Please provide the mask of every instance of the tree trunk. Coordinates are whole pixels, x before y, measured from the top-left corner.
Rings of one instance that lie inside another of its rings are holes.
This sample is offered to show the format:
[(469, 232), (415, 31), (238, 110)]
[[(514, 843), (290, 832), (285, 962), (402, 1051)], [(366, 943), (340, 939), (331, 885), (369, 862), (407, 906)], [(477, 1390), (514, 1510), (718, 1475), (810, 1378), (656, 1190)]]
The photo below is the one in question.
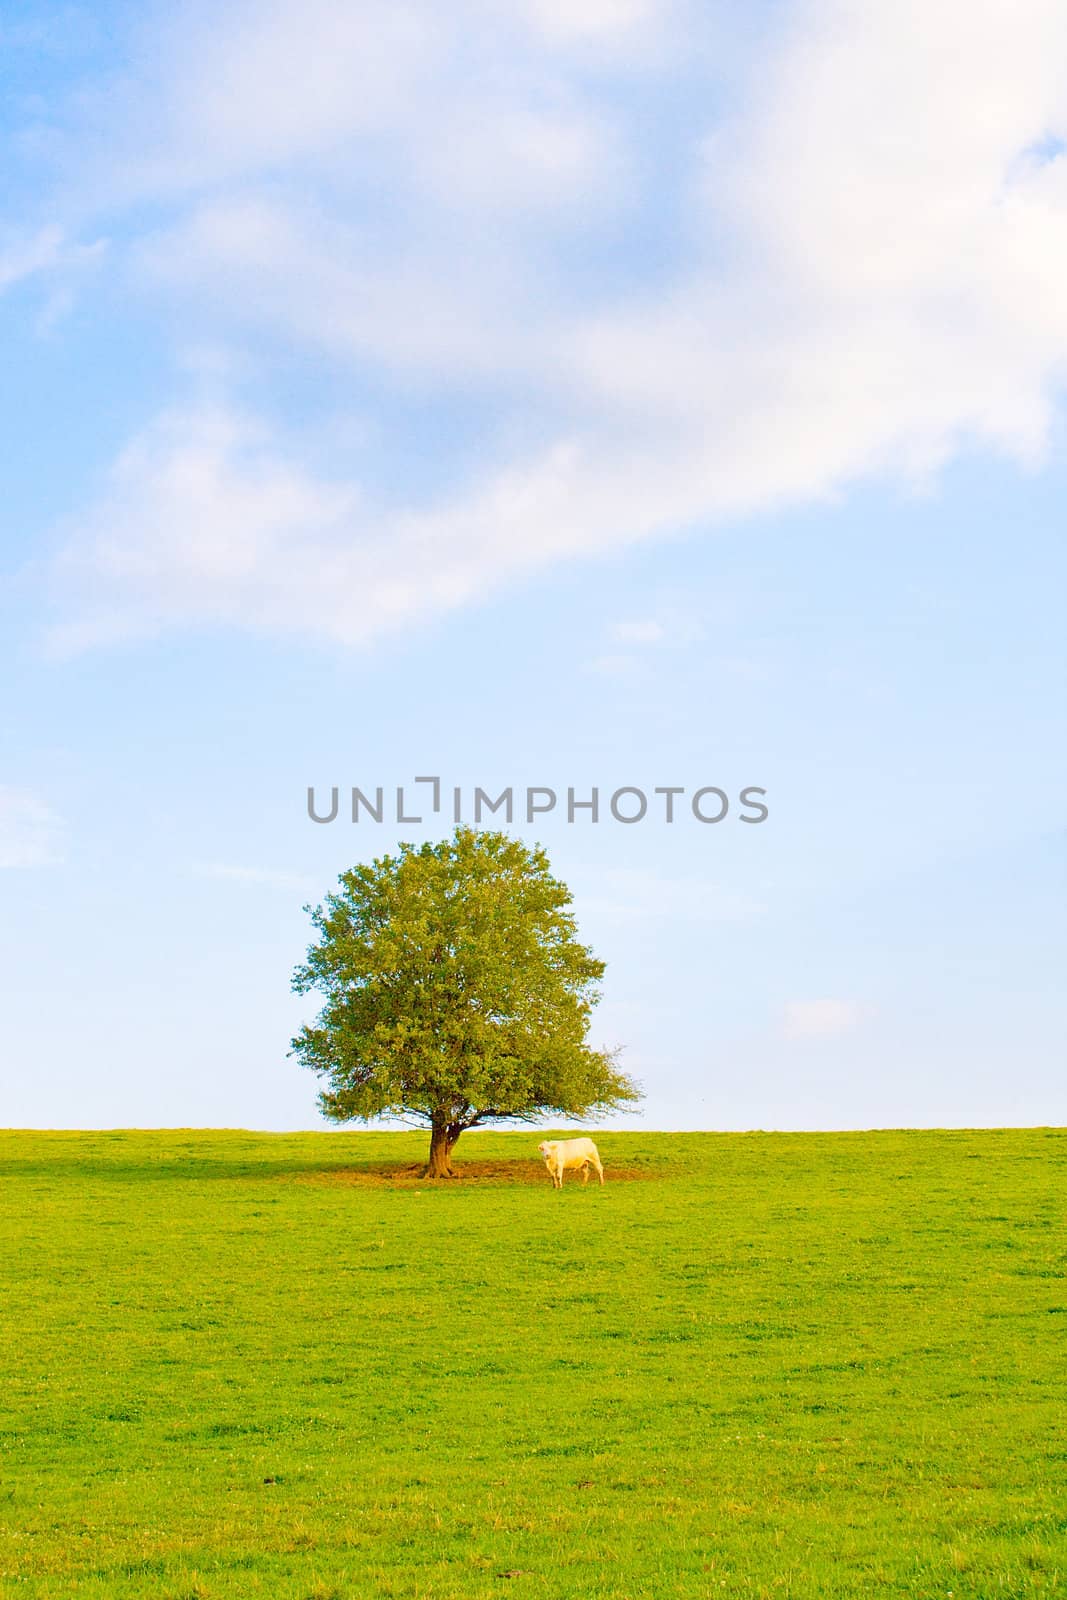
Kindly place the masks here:
[(452, 1178), (456, 1176), (451, 1164), (451, 1152), (459, 1136), (460, 1130), (453, 1125), (435, 1120), (431, 1126), (431, 1140), (428, 1165), (424, 1176), (431, 1179), (444, 1178)]

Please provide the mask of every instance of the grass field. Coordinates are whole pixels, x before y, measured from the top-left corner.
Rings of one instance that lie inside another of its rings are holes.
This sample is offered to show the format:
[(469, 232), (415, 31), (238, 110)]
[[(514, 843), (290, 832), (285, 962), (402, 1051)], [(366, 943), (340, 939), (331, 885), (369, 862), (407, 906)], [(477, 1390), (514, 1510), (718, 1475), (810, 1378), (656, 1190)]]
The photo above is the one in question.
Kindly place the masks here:
[(1045, 1130), (804, 1135), (598, 1135), (609, 1183), (553, 1193), (529, 1133), (466, 1135), (456, 1150), (463, 1180), (427, 1187), (407, 1170), (424, 1152), (418, 1135), (225, 1133), (0, 1134), (0, 1594), (23, 1597), (268, 1597), (279, 1599), (612, 1597), (1009, 1597), (1066, 1595), (1067, 1135)]

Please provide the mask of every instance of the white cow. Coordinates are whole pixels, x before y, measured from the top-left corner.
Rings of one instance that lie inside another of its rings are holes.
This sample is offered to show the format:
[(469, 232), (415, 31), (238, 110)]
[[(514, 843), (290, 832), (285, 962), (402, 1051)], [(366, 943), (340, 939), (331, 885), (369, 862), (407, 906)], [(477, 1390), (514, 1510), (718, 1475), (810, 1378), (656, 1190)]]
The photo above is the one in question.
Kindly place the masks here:
[(594, 1142), (587, 1137), (567, 1140), (545, 1140), (538, 1147), (555, 1188), (562, 1188), (564, 1171), (568, 1169), (581, 1168), (583, 1184), (587, 1182), (589, 1167), (593, 1167), (598, 1174), (600, 1183), (605, 1183), (603, 1166)]

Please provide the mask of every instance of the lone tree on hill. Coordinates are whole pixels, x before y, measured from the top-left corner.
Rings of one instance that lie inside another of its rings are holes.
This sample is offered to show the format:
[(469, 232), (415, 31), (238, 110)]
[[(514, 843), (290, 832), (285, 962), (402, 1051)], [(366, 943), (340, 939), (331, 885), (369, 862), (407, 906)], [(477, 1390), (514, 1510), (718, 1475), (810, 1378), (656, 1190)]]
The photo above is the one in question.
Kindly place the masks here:
[(339, 888), (310, 914), (318, 937), (292, 978), (295, 992), (320, 991), (326, 999), (319, 1017), (292, 1040), (292, 1054), (329, 1083), (318, 1099), (325, 1115), (338, 1122), (390, 1114), (431, 1129), (427, 1178), (452, 1177), (451, 1152), (464, 1130), (489, 1122), (534, 1121), (547, 1112), (589, 1118), (641, 1097), (634, 1083), (615, 1067), (614, 1053), (589, 1046), (586, 1036), (604, 965), (578, 940), (568, 887), (552, 876), (546, 854), (504, 834), (461, 827), (440, 844), (402, 845), (399, 852), (341, 873)]

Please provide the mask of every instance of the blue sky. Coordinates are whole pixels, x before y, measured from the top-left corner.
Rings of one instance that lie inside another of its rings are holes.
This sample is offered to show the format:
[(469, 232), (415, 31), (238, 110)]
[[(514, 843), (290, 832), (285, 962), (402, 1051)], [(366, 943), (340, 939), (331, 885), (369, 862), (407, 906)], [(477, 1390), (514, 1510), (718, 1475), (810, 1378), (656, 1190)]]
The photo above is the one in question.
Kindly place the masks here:
[(285, 1057), (307, 1005), (287, 991), (309, 931), (303, 910), (351, 862), (442, 828), (309, 823), (305, 788), (394, 786), (436, 772), (447, 785), (589, 787), (765, 787), (765, 825), (543, 820), (532, 828), (574, 891), (581, 929), (609, 965), (596, 1030), (645, 1085), (647, 1125), (725, 1128), (1028, 1124), (1066, 1120), (1062, 811), (1067, 183), (1064, 13), (1045, 0), (972, 8), (801, 3), (738, 9), (655, 0), (323, 6), (254, 0), (230, 8), (25, 5), (0, 26), (5, 197), (0, 222), (3, 721), (0, 727), (0, 927), (4, 1028), (0, 1121), (19, 1126), (318, 1125), (314, 1081)]

